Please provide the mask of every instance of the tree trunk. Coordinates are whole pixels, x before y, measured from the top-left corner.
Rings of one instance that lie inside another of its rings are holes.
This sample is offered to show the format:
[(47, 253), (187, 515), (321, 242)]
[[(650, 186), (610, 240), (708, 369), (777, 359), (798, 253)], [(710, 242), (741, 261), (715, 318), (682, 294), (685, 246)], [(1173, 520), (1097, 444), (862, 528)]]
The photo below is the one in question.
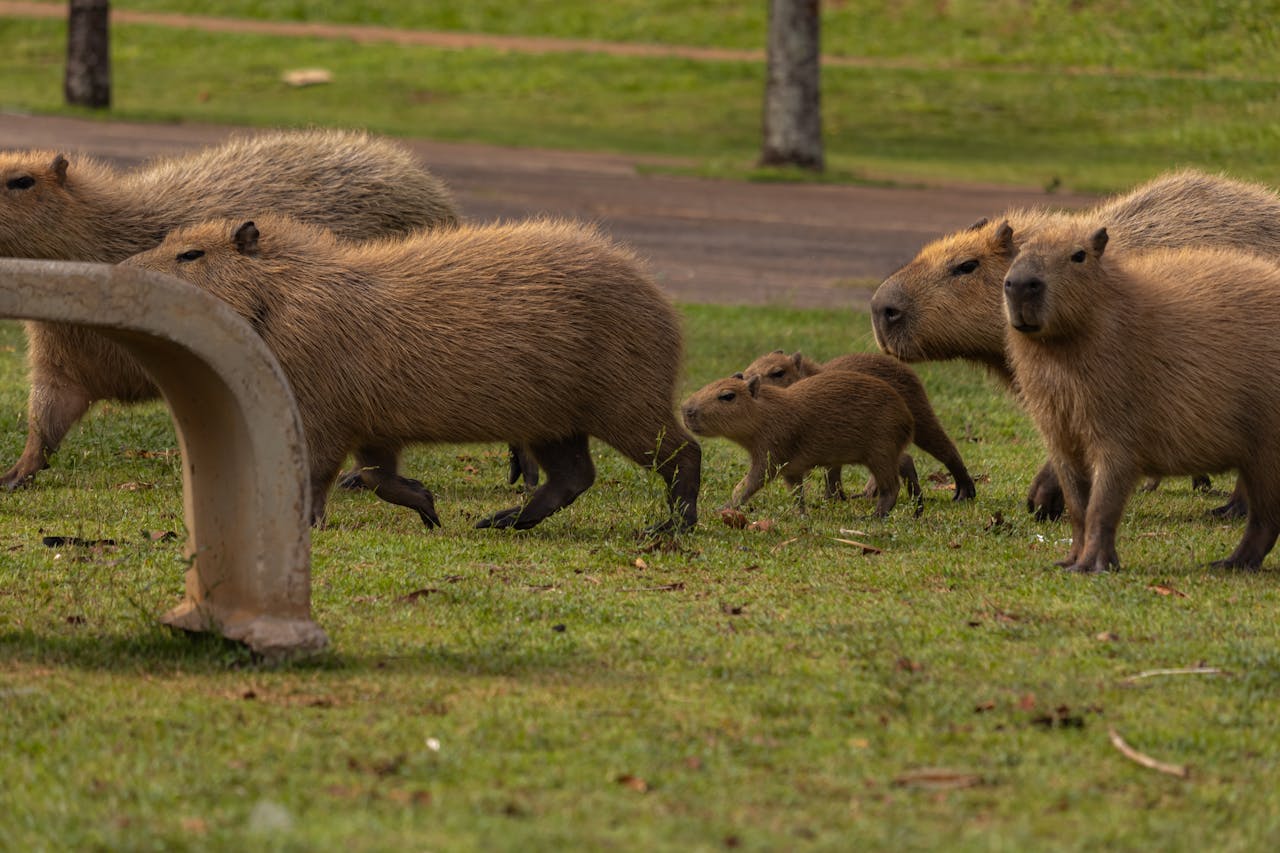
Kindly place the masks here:
[(767, 77), (764, 103), (762, 165), (792, 165), (820, 172), (825, 167), (821, 129), (819, 39), (820, 25), (819, 0), (770, 0), (767, 54)]
[(69, 0), (67, 56), (64, 83), (64, 96), (68, 105), (102, 108), (110, 107), (110, 62), (109, 51), (109, 0)]

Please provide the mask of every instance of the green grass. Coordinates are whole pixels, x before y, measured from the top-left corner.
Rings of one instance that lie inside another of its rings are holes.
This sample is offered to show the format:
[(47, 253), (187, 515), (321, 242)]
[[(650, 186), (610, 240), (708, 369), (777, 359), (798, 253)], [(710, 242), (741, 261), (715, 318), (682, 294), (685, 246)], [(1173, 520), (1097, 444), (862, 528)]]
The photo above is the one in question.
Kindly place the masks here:
[[(35, 489), (0, 497), (0, 844), (4, 849), (721, 849), (1271, 849), (1280, 839), (1280, 803), (1274, 795), (1274, 756), (1280, 744), (1280, 652), (1274, 555), (1260, 574), (1220, 573), (1204, 565), (1232, 548), (1240, 527), (1208, 522), (1204, 512), (1220, 498), (1193, 494), (1185, 479), (1133, 500), (1121, 531), (1122, 571), (1099, 577), (1068, 576), (1048, 565), (1063, 553), (1066, 524), (1037, 525), (1020, 509), (1022, 491), (1041, 459), (1039, 444), (1025, 419), (983, 375), (963, 365), (927, 365), (920, 372), (979, 484), (978, 501), (958, 506), (932, 488), (920, 520), (904, 506), (879, 522), (865, 500), (835, 506), (813, 499), (808, 517), (797, 517), (779, 484), (761, 492), (749, 515), (776, 522), (769, 532), (725, 528), (713, 513), (744, 469), (744, 453), (722, 440), (706, 440), (701, 525), (672, 551), (645, 551), (633, 534), (662, 510), (658, 484), (606, 448), (597, 447), (598, 483), (573, 506), (528, 533), (474, 531), (468, 521), (516, 501), (498, 446), (416, 449), (405, 464), (437, 489), (444, 530), (425, 531), (411, 513), (362, 494), (335, 495), (328, 528), (313, 536), (314, 614), (333, 640), (333, 652), (311, 664), (267, 670), (233, 647), (169, 634), (153, 620), (182, 596), (180, 545), (140, 534), (183, 529), (175, 440), (160, 406), (97, 411), (74, 433)], [(688, 306), (686, 392), (776, 346), (824, 357), (870, 346), (867, 318), (856, 313)], [(0, 323), (0, 459), (20, 451), (24, 394), (21, 332)], [(1140, 750), (1193, 769), (1188, 781), (1133, 765), (1107, 743), (1112, 725)], [(1122, 679), (1143, 670), (1205, 662), (1230, 675), (1153, 678), (1128, 687)], [(114, 549), (44, 548), (42, 535), (117, 538)], [(927, 767), (964, 774), (973, 786), (928, 788), (909, 776)], [(875, 557), (834, 541), (842, 529), (885, 550)], [(917, 453), (922, 475), (939, 473), (937, 462)]]
[[(360, 125), (383, 133), (515, 145), (610, 151), (678, 158), (673, 167), (719, 176), (749, 176), (758, 153), (762, 69), (755, 64), (621, 58), (582, 54), (537, 56), (201, 33), (140, 26), (114, 28), (114, 117), (160, 121), (181, 120), (263, 125)], [(868, 180), (973, 180), (1097, 190), (1122, 188), (1164, 169), (1191, 165), (1279, 183), (1280, 107), (1272, 82), (1186, 78), (1065, 75), (1056, 71), (1034, 72), (832, 68), (824, 76), (824, 109), (829, 165), (838, 178)], [(0, 20), (0, 73), (6, 81), (0, 107), (60, 113), (64, 28), (58, 21)], [(334, 72), (334, 84), (298, 90), (279, 82), (283, 70), (319, 65)]]

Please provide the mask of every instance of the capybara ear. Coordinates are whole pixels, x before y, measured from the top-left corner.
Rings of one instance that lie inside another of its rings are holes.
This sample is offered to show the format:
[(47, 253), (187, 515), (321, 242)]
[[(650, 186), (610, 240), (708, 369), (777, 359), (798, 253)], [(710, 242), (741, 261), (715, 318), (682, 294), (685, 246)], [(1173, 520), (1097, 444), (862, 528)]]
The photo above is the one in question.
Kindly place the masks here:
[(982, 217), (976, 221), (965, 230), (970, 231), (975, 231), (980, 229), (988, 224), (989, 220), (987, 217)]
[(744, 372), (737, 372), (732, 374), (731, 378), (741, 380), (745, 379)]
[(801, 369), (803, 364), (804, 357), (801, 351), (797, 351), (792, 354), (791, 359), (797, 369)]
[(1014, 233), (1012, 227), (1006, 219), (1001, 223), (996, 232), (994, 239), (994, 243), (997, 250), (1006, 255), (1011, 256), (1017, 253), (1017, 249), (1014, 239)]
[(69, 165), (68, 161), (62, 153), (58, 153), (50, 164), (50, 170), (53, 174), (58, 185), (65, 184), (66, 173)]
[(259, 250), (258, 242), (259, 238), (259, 232), (253, 221), (246, 221), (237, 228), (234, 234), (233, 239), (237, 250), (241, 255), (256, 256)]
[(785, 354), (785, 351), (782, 349), (777, 349), (773, 351), (773, 354)]
[(1101, 227), (1091, 235), (1090, 241), (1090, 245), (1096, 257), (1101, 257), (1101, 256), (1109, 240), (1109, 236), (1106, 227)]
[(751, 397), (756, 398), (761, 384), (761, 377), (758, 375), (753, 375), (747, 382), (747, 389)]

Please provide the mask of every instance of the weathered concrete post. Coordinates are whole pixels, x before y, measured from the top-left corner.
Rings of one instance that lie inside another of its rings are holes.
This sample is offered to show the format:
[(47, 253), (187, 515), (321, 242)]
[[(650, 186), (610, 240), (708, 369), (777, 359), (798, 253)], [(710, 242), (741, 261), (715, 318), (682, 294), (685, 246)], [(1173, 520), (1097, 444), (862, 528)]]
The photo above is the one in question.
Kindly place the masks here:
[(217, 299), (177, 279), (143, 270), (100, 264), (0, 259), (0, 316), (85, 325), (125, 348), (151, 374), (171, 409), (181, 450), (189, 557), (185, 600), (162, 618), (167, 624), (190, 631), (216, 631), (272, 659), (320, 650), (327, 644), (326, 635), (310, 617), (310, 496), (305, 481), (307, 468), (301, 426), (290, 386), (273, 355), (248, 324)]

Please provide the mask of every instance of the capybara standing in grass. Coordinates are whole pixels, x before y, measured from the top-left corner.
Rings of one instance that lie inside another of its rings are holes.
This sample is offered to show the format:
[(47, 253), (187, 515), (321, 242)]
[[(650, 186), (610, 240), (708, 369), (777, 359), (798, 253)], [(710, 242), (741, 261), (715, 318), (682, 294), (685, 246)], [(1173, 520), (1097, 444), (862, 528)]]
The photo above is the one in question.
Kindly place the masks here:
[[(116, 262), (158, 244), (170, 229), (216, 217), (278, 210), (324, 226), (345, 238), (360, 239), (458, 223), (449, 192), (401, 146), (362, 133), (321, 130), (271, 133), (241, 138), (184, 156), (163, 159), (133, 171), (121, 172), (92, 159), (46, 151), (0, 152), (0, 256), (108, 262)], [(56, 323), (27, 322), (31, 385), (27, 444), (19, 461), (0, 479), (0, 484), (11, 489), (34, 477), (70, 429), (96, 400), (140, 401), (157, 398), (158, 391), (132, 357), (88, 329)]]
[(255, 222), (217, 221), (177, 230), (158, 247), (125, 262), (175, 275), (223, 299), (254, 326), (280, 362), (294, 389), (307, 438), (314, 517), (321, 522), (328, 489), (346, 453), (355, 451), (367, 485), (388, 501), (416, 509), (427, 524), (437, 523), (431, 494), (420, 484), (395, 475), (397, 453), (408, 442), (506, 441), (528, 447), (547, 477), (524, 505), (498, 512), (478, 525), (527, 528), (574, 501), (595, 479), (587, 438), (596, 436), (641, 466), (654, 466), (665, 481), (675, 526), (695, 525), (701, 449), (674, 416), (674, 395), (681, 364), (682, 340), (678, 315), (629, 251), (587, 226), (555, 221), (469, 226), (353, 245), (340, 242), (323, 229), (283, 217), (267, 216)]
[(750, 455), (750, 470), (734, 489), (728, 506), (739, 507), (780, 472), (802, 510), (804, 476), (813, 468), (860, 464), (869, 468), (879, 487), (875, 515), (883, 517), (896, 505), (902, 475), (920, 510), (922, 505), (919, 485), (912, 459), (903, 452), (912, 439), (913, 418), (904, 400), (889, 384), (868, 375), (830, 370), (787, 387), (766, 385), (757, 374), (747, 378), (736, 376), (712, 382), (689, 397), (681, 407), (685, 423), (696, 435), (725, 437), (746, 448)]
[[(1019, 243), (1033, 236), (1042, 228), (1053, 224), (1088, 223), (1109, 228), (1113, 251), (1192, 246), (1217, 246), (1234, 248), (1280, 259), (1280, 195), (1264, 186), (1188, 170), (1163, 175), (1119, 197), (1076, 213), (1060, 213), (1039, 209), (1009, 211), (992, 223), (986, 220), (935, 241), (882, 283), (871, 300), (875, 339), (882, 350), (906, 361), (965, 359), (981, 364), (1011, 386), (1015, 380), (1006, 356), (1002, 285), (1018, 245), (1004, 242), (999, 233), (1000, 222), (1009, 222)], [(1050, 467), (1045, 465), (1028, 494), (1028, 508), (1042, 518), (1058, 517), (1062, 510), (1062, 496)], [(1240, 510), (1231, 503), (1217, 511), (1228, 516)]]
[[(820, 364), (798, 352), (789, 355), (780, 349), (756, 358), (743, 372), (746, 379), (759, 374), (764, 384), (785, 387), (822, 372), (834, 370), (855, 372), (875, 377), (887, 383), (903, 398), (914, 419), (914, 444), (944, 464), (955, 481), (954, 500), (973, 499), (976, 495), (976, 487), (956, 447), (937, 418), (922, 382), (911, 368), (899, 360), (877, 353), (853, 353), (840, 356)], [(839, 470), (837, 466), (828, 472), (827, 492), (829, 497), (843, 497)]]
[(1106, 251), (1109, 229), (1074, 224), (1044, 228), (1024, 243), (1004, 282), (1010, 360), (1028, 410), (1046, 441), (1063, 487), (1072, 525), (1072, 547), (1062, 564), (1076, 571), (1102, 571), (1119, 563), (1114, 538), (1127, 500), (1141, 475), (1167, 475), (1236, 469), (1249, 500), (1246, 532), (1233, 554), (1214, 565), (1257, 569), (1280, 533), (1280, 385), (1273, 380), (1280, 372), (1280, 265), (1258, 256), (1227, 249), (1189, 248), (1113, 255)]

